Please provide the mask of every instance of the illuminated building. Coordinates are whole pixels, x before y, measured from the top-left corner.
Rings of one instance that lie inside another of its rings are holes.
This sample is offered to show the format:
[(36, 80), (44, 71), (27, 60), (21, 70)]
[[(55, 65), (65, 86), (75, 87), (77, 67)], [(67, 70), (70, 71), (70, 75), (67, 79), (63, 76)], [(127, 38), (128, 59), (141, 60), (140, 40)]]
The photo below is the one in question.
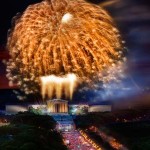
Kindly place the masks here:
[(11, 114), (9, 115), (13, 114), (17, 114), (19, 112), (24, 112), (28, 110), (28, 106), (26, 105), (6, 105), (5, 108), (6, 114)]
[(52, 100), (48, 100), (45, 105), (41, 104), (19, 105), (6, 105), (6, 107), (5, 111), (10, 114), (14, 114), (19, 112), (23, 112), (29, 110), (29, 111), (34, 110), (33, 112), (39, 111), (40, 109), (41, 114), (45, 114), (52, 115), (58, 114), (62, 115), (65, 114), (80, 115), (92, 112), (108, 112), (112, 111), (112, 105), (108, 103), (109, 104), (105, 103), (104, 105), (104, 103), (96, 105), (80, 104), (68, 104), (68, 101), (60, 99), (54, 99)]
[(112, 106), (110, 105), (93, 105), (88, 108), (88, 112), (110, 112), (112, 110)]
[(52, 100), (48, 100), (47, 103), (47, 111), (50, 113), (68, 113), (68, 101), (59, 99), (56, 99)]

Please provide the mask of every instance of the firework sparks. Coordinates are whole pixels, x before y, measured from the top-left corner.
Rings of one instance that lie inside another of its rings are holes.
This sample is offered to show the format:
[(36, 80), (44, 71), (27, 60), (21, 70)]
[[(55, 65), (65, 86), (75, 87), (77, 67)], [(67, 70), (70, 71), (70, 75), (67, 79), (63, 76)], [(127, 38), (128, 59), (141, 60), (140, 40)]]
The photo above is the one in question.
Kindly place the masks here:
[(72, 99), (73, 92), (76, 86), (77, 78), (74, 74), (69, 74), (64, 77), (58, 77), (54, 75), (47, 76), (41, 77), (41, 82), (42, 86), (41, 87), (41, 91), (43, 99), (45, 99), (46, 95), (48, 95), (48, 98), (52, 99), (55, 95), (57, 99), (60, 99), (62, 97), (63, 93), (65, 93), (65, 97), (67, 97), (71, 99)]
[[(108, 70), (117, 65), (117, 69), (121, 70), (124, 55), (119, 33), (115, 27), (112, 19), (105, 10), (98, 6), (86, 2), (82, 0), (45, 0), (39, 3), (29, 6), (25, 11), (22, 16), (17, 18), (15, 22), (15, 25), (12, 29), (8, 37), (7, 45), (10, 52), (11, 58), (7, 64), (7, 76), (10, 81), (14, 83), (17, 83), (26, 94), (35, 93), (40, 92), (40, 77), (52, 75), (61, 76), (66, 74), (73, 73), (79, 77), (83, 81), (89, 83), (97, 81), (107, 82), (112, 80), (112, 76), (117, 76)], [(61, 89), (63, 87), (59, 86), (57, 87)], [(60, 92), (57, 96), (60, 97)]]
[(62, 18), (61, 22), (64, 23), (68, 23), (68, 21), (72, 19), (72, 15), (70, 13), (66, 13)]

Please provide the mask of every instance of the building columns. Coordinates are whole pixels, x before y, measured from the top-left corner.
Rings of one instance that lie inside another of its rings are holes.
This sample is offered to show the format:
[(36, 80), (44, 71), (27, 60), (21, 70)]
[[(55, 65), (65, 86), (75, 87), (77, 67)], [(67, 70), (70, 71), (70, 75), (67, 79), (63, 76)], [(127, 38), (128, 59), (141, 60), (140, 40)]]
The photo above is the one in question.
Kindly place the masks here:
[(59, 101), (61, 102), (57, 101), (50, 101), (47, 103), (47, 107), (49, 108), (46, 108), (50, 111), (48, 112), (55, 113), (68, 113), (68, 103), (65, 101)]

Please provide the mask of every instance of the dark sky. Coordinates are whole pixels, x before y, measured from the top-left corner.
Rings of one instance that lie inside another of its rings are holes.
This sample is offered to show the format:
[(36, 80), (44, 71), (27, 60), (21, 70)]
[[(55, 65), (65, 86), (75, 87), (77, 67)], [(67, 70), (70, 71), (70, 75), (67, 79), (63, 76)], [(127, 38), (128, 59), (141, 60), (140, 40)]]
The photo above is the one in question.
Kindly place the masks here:
[[(89, 1), (98, 4), (98, 3), (113, 2), (111, 5), (105, 6), (106, 10), (108, 10), (109, 14), (113, 17), (121, 33), (123, 38), (126, 42), (126, 46), (128, 49), (128, 67), (130, 79), (128, 86), (132, 86), (130, 88), (134, 88), (138, 87), (141, 89), (149, 90), (150, 86), (150, 4), (149, 0), (87, 0)], [(7, 31), (11, 26), (11, 18), (17, 14), (15, 13), (22, 12), (23, 12), (28, 5), (38, 2), (42, 1), (40, 0), (1, 0), (0, 17), (0, 59), (4, 58), (6, 56), (4, 55), (3, 54), (4, 48), (6, 44), (7, 35)], [(5, 69), (2, 63), (0, 61), (0, 89), (7, 89), (8, 87), (7, 82), (4, 76), (5, 74)], [(91, 94), (85, 94), (83, 97), (87, 99), (89, 98), (89, 99), (94, 95), (91, 91)], [(104, 93), (99, 97), (104, 98), (106, 93)], [(0, 93), (0, 98), (2, 97), (2, 93)], [(126, 80), (125, 83), (126, 85)]]

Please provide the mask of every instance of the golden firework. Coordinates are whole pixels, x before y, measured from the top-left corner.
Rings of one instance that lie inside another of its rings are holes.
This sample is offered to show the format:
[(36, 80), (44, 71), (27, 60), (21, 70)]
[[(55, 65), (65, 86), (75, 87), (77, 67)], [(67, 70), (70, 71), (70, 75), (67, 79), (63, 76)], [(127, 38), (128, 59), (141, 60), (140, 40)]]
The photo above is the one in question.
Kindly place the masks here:
[(82, 0), (45, 0), (39, 3), (29, 6), (25, 11), (22, 16), (15, 20), (15, 24), (8, 37), (7, 46), (10, 52), (11, 58), (7, 64), (7, 75), (10, 81), (18, 84), (27, 94), (39, 92), (39, 78), (42, 76), (54, 75), (58, 76), (62, 76), (66, 74), (73, 73), (83, 81), (88, 82), (101, 81), (105, 82), (114, 79), (115, 73), (109, 71), (114, 67), (120, 70), (122, 63), (123, 55), (123, 51), (119, 33), (114, 24), (112, 19), (104, 9), (96, 5), (88, 3)]

